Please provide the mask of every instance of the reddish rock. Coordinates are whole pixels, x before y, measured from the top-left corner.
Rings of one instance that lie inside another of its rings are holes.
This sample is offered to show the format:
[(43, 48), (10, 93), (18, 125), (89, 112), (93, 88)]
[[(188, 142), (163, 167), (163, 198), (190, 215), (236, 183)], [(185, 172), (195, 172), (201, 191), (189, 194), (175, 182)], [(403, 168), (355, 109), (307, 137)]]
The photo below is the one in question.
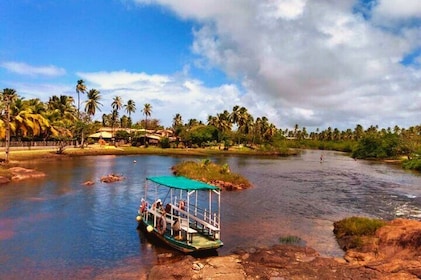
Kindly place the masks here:
[[(369, 240), (361, 249), (351, 249), (347, 251), (344, 258), (351, 264), (355, 265), (364, 266), (382, 272), (407, 274), (409, 277), (421, 278), (421, 221), (397, 219), (390, 222), (385, 226), (378, 229), (374, 237)], [(404, 279), (413, 279), (411, 278), (401, 278)]]
[(110, 183), (120, 181), (121, 181), (125, 178), (123, 176), (114, 174), (111, 174), (101, 177), (100, 181), (106, 183)]
[(31, 169), (27, 169), (22, 167), (13, 167), (8, 169), (12, 176), (12, 180), (21, 180), (35, 178), (42, 178), (46, 176), (45, 173), (35, 170)]
[(8, 178), (4, 176), (0, 176), (0, 186), (2, 184), (6, 184), (10, 182), (11, 180)]
[(353, 249), (347, 251), (344, 259), (323, 257), (312, 248), (287, 245), (276, 245), (269, 248), (258, 248), (238, 249), (230, 256), (202, 258), (198, 259), (188, 256), (179, 261), (170, 260), (166, 263), (162, 263), (153, 267), (148, 275), (148, 279), (293, 279), (342, 279), (365, 280), (369, 279), (376, 280), (408, 280), (421, 278), (421, 222), (409, 220), (395, 220), (377, 231), (375, 238), (371, 240), (359, 251)]
[(90, 180), (87, 181), (86, 181), (82, 184), (85, 186), (91, 186), (95, 184), (96, 183)]

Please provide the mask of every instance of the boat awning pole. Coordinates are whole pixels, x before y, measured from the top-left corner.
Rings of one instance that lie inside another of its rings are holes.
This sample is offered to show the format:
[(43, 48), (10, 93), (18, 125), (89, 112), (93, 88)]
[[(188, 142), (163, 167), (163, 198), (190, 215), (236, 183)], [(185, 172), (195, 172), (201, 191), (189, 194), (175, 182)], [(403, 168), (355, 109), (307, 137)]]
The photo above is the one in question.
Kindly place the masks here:
[[(211, 222), (212, 220), (212, 191), (208, 191), (209, 195), (209, 220), (207, 221)], [(206, 219), (205, 220), (206, 222)]]

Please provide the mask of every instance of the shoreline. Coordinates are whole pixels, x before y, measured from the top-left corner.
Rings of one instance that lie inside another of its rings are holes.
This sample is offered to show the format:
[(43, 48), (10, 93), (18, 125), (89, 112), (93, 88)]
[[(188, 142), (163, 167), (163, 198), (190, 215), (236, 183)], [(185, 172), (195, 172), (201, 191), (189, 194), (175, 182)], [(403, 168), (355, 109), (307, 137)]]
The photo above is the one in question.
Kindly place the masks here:
[[(285, 152), (267, 151), (260, 151), (242, 147), (243, 148), (230, 148), (230, 150), (222, 150), (210, 148), (167, 148), (149, 147), (147, 148), (143, 147), (121, 146), (117, 147), (111, 146), (101, 146), (96, 143), (85, 148), (73, 147), (67, 147), (62, 154), (57, 154), (57, 147), (39, 147), (11, 149), (9, 152), (9, 166), (27, 160), (40, 159), (74, 157), (85, 156), (108, 155), (153, 155), (176, 156), (233, 156), (251, 156), (274, 157), (284, 157), (293, 156), (299, 154), (299, 151), (295, 149), (289, 149)], [(8, 165), (4, 163), (5, 159), (5, 149), (0, 147), (0, 154), (4, 153), (0, 158), (3, 166)]]

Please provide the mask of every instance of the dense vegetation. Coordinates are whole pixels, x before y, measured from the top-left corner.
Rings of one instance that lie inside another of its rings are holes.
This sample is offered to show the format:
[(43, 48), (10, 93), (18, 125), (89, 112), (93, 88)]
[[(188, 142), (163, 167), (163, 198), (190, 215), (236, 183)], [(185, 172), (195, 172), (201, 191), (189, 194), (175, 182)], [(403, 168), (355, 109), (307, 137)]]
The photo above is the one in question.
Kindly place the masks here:
[(363, 244), (363, 240), (364, 238), (373, 236), (378, 229), (386, 224), (386, 222), (382, 220), (362, 217), (349, 217), (334, 223), (334, 233), (339, 243), (344, 250), (361, 247)]
[[(160, 140), (160, 147), (165, 148), (190, 147), (188, 148), (206, 147), (223, 150), (245, 147), (252, 150), (285, 154), (291, 148), (306, 148), (326, 150), (337, 150), (351, 153), (353, 158), (368, 159), (384, 159), (388, 158), (401, 159), (405, 157), (404, 167), (421, 170), (421, 125), (405, 128), (401, 128), (397, 126), (380, 129), (376, 126), (371, 126), (365, 129), (358, 123), (354, 129), (349, 128), (343, 131), (329, 127), (324, 130), (317, 130), (309, 133), (305, 127), (300, 127), (297, 123), (293, 129), (279, 129), (264, 116), (255, 118), (244, 107), (234, 106), (231, 111), (226, 110), (213, 116), (209, 116), (206, 123), (196, 119), (190, 119), (185, 123), (179, 113), (174, 116), (172, 126), (166, 129), (173, 131), (176, 141), (170, 141), (167, 137)], [(144, 104), (142, 111), (145, 119), (133, 122), (130, 115), (136, 111), (136, 104), (132, 99), (124, 103), (120, 96), (115, 96), (111, 104), (111, 114), (102, 114), (102, 121), (94, 121), (95, 114), (101, 110), (101, 93), (95, 89), (88, 90), (82, 79), (76, 83), (77, 104), (72, 96), (51, 96), (47, 102), (36, 99), (25, 100), (19, 97), (15, 90), (7, 88), (0, 92), (0, 138), (5, 139), (7, 148), (11, 141), (40, 141), (53, 140), (62, 142), (64, 148), (68, 140), (77, 141), (83, 149), (88, 134), (97, 132), (100, 127), (112, 127), (114, 140), (122, 140), (134, 143), (143, 137), (147, 130), (165, 129), (160, 124), (158, 119), (151, 118), (152, 110), (151, 104)], [(144, 129), (144, 132), (130, 132), (120, 128), (131, 128)], [(80, 94), (86, 94), (86, 100), (80, 101)], [(119, 116), (123, 108), (128, 115)]]
[(227, 164), (221, 165), (212, 162), (208, 159), (199, 162), (197, 161), (184, 161), (172, 167), (173, 172), (177, 175), (181, 175), (189, 178), (205, 182), (220, 181), (228, 182), (237, 185), (242, 185), (246, 188), (251, 186), (250, 182), (247, 179), (240, 175), (232, 172)]

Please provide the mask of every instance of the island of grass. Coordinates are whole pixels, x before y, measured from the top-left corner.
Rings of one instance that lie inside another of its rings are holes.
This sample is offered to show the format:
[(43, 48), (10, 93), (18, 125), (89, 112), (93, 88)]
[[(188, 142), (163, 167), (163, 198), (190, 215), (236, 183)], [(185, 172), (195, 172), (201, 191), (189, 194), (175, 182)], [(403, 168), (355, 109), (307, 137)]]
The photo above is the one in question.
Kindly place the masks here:
[(249, 181), (245, 178), (238, 174), (232, 172), (227, 164), (220, 165), (212, 162), (208, 159), (200, 161), (184, 161), (172, 167), (173, 175), (189, 177), (187, 178), (198, 180), (209, 184), (214, 185), (224, 190), (232, 191), (233, 190), (240, 190), (249, 188), (251, 185)]

